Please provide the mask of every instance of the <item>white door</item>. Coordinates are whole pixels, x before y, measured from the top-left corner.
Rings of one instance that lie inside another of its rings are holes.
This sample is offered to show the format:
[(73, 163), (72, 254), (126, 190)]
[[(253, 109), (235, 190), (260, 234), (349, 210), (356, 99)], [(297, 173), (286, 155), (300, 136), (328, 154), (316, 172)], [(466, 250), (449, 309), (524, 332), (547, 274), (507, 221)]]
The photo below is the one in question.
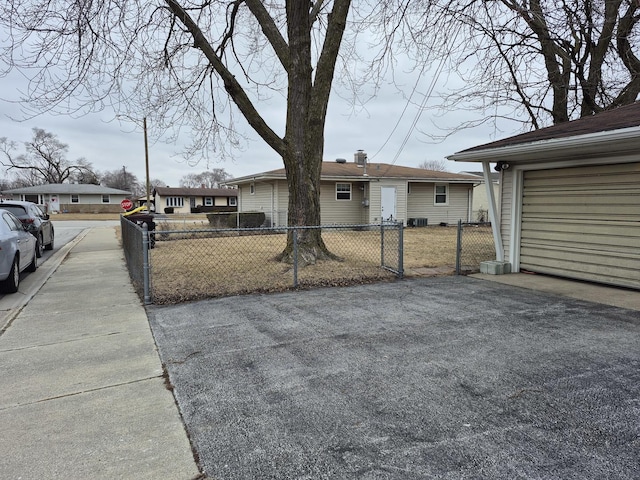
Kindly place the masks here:
[(51, 196), (50, 201), (48, 207), (48, 213), (56, 212), (56, 213), (60, 211), (60, 207), (59, 198), (56, 196)]
[(381, 217), (382, 221), (397, 221), (396, 206), (396, 187), (381, 187)]

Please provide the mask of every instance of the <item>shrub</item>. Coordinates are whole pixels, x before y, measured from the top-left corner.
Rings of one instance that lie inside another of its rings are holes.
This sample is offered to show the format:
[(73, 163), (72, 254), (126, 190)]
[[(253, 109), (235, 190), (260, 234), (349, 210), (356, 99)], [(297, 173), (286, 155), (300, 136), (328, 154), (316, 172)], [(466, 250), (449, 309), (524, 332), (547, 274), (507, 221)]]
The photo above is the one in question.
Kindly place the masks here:
[(174, 207), (165, 207), (164, 209), (164, 213), (167, 214), (173, 214), (174, 212)]
[[(240, 212), (242, 213), (232, 212), (228, 217), (228, 222), (227, 224), (229, 228), (234, 228), (237, 226), (240, 228), (257, 228), (261, 226), (265, 223), (265, 216), (264, 212)], [(239, 222), (238, 219), (238, 214), (239, 216)]]
[[(207, 213), (206, 216), (210, 225), (215, 228), (226, 228), (229, 226), (230, 222), (229, 218), (231, 214), (229, 213)], [(235, 227), (235, 222), (233, 226)]]

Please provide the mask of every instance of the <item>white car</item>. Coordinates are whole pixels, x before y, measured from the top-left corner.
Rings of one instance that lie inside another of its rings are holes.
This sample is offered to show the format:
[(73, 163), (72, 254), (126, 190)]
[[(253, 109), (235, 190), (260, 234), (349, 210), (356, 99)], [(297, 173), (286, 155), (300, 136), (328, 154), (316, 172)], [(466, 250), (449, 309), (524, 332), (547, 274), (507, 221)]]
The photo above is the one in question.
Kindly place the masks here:
[(36, 238), (26, 230), (26, 228), (18, 218), (9, 211), (0, 209), (0, 289), (5, 292), (9, 293), (13, 293), (18, 291), (20, 279), (20, 273), (25, 270), (31, 272), (37, 270), (37, 257)]

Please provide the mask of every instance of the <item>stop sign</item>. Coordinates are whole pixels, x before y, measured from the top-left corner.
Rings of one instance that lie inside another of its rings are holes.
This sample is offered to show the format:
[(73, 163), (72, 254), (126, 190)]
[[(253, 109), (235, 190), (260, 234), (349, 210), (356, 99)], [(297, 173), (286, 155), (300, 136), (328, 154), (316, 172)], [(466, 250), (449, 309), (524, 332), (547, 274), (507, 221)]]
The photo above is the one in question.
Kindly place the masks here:
[(122, 209), (123, 208), (126, 211), (132, 209), (133, 205), (132, 201), (128, 199), (123, 199), (120, 204)]

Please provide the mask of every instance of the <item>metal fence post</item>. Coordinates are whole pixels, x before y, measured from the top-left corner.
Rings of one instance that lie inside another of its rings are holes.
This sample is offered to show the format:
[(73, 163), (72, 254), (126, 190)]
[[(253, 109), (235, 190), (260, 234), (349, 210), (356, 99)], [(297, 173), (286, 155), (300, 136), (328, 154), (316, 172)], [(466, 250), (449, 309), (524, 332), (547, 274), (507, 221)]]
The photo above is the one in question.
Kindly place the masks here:
[(460, 219), (458, 222), (457, 236), (456, 257), (456, 275), (460, 275), (461, 269), (461, 262), (462, 240), (462, 222)]
[(149, 257), (149, 239), (148, 226), (146, 222), (143, 222), (142, 227), (142, 243), (143, 265), (143, 300), (145, 305), (151, 304), (150, 292)]
[(382, 219), (381, 221), (380, 227), (381, 229), (380, 237), (381, 241), (381, 266), (384, 267), (385, 265), (385, 257), (384, 246), (385, 248), (384, 241), (384, 222)]
[(297, 276), (298, 270), (298, 231), (294, 226), (293, 231), (293, 253), (294, 257), (293, 262), (293, 285), (295, 289), (298, 285), (298, 280)]
[(403, 278), (403, 272), (404, 274), (403, 265), (403, 225), (402, 221), (397, 223), (398, 229), (398, 239), (399, 243), (398, 248), (398, 266), (399, 278)]

